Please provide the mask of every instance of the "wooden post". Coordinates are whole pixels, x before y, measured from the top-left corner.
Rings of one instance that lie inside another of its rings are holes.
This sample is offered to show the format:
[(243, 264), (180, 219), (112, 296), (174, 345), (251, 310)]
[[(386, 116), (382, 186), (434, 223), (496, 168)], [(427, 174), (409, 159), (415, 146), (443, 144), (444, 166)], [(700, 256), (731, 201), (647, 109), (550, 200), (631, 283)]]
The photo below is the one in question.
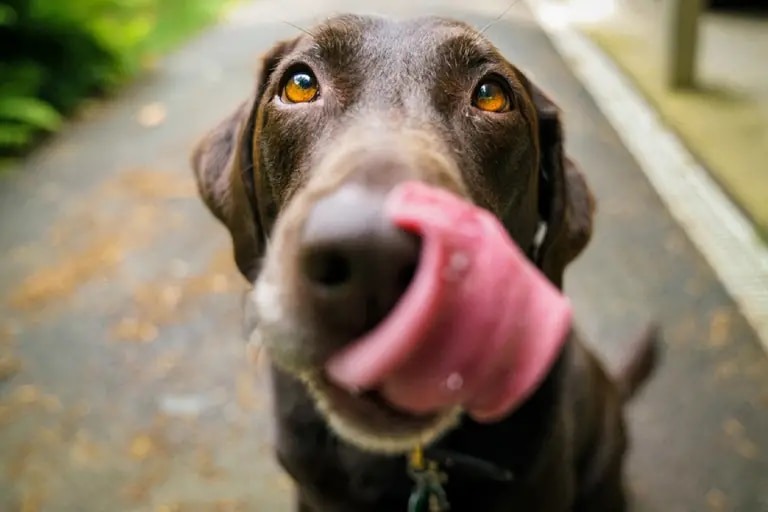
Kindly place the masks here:
[(676, 89), (694, 87), (696, 83), (696, 66), (698, 42), (698, 34), (699, 22), (704, 0), (667, 0), (666, 3), (668, 7), (666, 15), (667, 49), (667, 80), (669, 87)]

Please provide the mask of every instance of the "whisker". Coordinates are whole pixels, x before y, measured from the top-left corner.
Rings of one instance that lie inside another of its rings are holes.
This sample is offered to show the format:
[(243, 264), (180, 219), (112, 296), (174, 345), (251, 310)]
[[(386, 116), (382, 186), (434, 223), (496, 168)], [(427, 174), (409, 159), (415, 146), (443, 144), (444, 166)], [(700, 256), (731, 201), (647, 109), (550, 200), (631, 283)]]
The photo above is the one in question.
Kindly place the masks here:
[(506, 8), (497, 16), (477, 32), (481, 35), (484, 34), (487, 30), (497, 23), (517, 4), (519, 0), (512, 0)]
[(280, 20), (287, 25), (292, 27), (314, 38), (315, 36), (311, 31), (289, 21), (285, 20)]

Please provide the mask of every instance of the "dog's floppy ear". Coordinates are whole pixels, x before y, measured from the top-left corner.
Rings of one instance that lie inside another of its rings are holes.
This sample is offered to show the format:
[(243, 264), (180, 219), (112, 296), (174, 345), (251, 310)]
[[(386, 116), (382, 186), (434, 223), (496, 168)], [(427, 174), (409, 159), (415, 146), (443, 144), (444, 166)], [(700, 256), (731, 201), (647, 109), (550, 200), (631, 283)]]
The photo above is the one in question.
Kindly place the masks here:
[(201, 197), (210, 210), (229, 229), (233, 242), (235, 260), (240, 272), (252, 283), (257, 277), (266, 243), (266, 235), (260, 215), (254, 188), (254, 175), (258, 162), (254, 162), (254, 142), (257, 111), (271, 74), (275, 69), (283, 56), (295, 46), (296, 39), (277, 43), (262, 59), (253, 95), (199, 142), (192, 155), (192, 164)]
[(539, 191), (539, 211), (541, 219), (546, 223), (546, 234), (537, 251), (536, 262), (547, 277), (558, 287), (562, 287), (563, 274), (566, 266), (582, 252), (591, 238), (595, 205), (594, 198), (583, 175), (565, 155), (563, 145), (563, 134), (559, 109), (551, 99), (533, 83), (529, 82), (530, 93), (537, 113), (539, 142), (540, 166)]

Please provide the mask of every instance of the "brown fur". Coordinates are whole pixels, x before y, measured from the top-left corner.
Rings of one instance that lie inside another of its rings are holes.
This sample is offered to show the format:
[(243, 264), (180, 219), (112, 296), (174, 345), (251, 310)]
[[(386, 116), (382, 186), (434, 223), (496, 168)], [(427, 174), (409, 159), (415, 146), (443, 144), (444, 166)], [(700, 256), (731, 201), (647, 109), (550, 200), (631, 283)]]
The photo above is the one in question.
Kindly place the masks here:
[[(378, 420), (358, 425), (321, 391), (311, 396), (302, 379), (317, 388), (317, 369), (340, 342), (320, 328), (297, 277), (298, 239), (312, 206), (324, 196), (352, 183), (384, 193), (403, 180), (416, 179), (449, 189), (490, 210), (501, 219), (511, 236), (556, 286), (561, 287), (564, 268), (584, 250), (591, 236), (595, 202), (583, 175), (564, 153), (560, 113), (552, 101), (467, 24), (428, 17), (401, 23), (375, 18), (345, 16), (332, 19), (296, 39), (279, 43), (266, 55), (253, 96), (200, 143), (192, 159), (203, 201), (231, 233), (237, 265), (248, 280), (255, 283), (262, 341), (272, 356), (278, 439), (278, 460), (297, 482), (299, 511), (404, 511), (410, 486), (401, 458), (376, 454), (401, 431), (416, 438), (424, 435), (437, 446), (485, 459), (516, 473), (512, 483), (496, 483), (450, 474), (447, 489), (453, 511), (618, 512), (625, 510), (622, 467), (626, 444), (622, 405), (653, 369), (655, 340), (647, 339), (627, 367), (628, 375), (613, 380), (574, 334), (540, 389), (521, 407), (496, 424), (479, 424), (462, 417), (459, 424), (438, 417), (422, 422), (382, 413)], [(308, 105), (282, 105), (279, 99), (283, 76), (299, 63), (310, 68), (318, 78), (323, 99)], [(472, 110), (470, 97), (479, 80), (490, 73), (506, 83), (514, 105), (509, 113), (489, 115)], [(350, 424), (368, 436), (362, 441), (345, 430)], [(547, 232), (539, 245), (535, 237), (542, 221)]]

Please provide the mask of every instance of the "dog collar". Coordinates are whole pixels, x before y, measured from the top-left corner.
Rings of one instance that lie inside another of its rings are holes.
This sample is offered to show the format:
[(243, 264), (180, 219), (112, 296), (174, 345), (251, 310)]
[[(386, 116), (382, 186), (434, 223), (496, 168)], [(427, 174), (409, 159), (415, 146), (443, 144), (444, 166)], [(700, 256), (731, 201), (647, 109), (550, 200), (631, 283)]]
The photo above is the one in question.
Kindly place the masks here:
[(443, 485), (447, 482), (448, 476), (441, 468), (467, 477), (494, 481), (502, 483), (514, 481), (514, 473), (482, 459), (471, 456), (450, 451), (434, 449), (428, 449), (426, 454), (422, 446), (416, 446), (408, 455), (407, 473), (415, 483), (408, 502), (408, 512), (445, 512), (451, 509)]

